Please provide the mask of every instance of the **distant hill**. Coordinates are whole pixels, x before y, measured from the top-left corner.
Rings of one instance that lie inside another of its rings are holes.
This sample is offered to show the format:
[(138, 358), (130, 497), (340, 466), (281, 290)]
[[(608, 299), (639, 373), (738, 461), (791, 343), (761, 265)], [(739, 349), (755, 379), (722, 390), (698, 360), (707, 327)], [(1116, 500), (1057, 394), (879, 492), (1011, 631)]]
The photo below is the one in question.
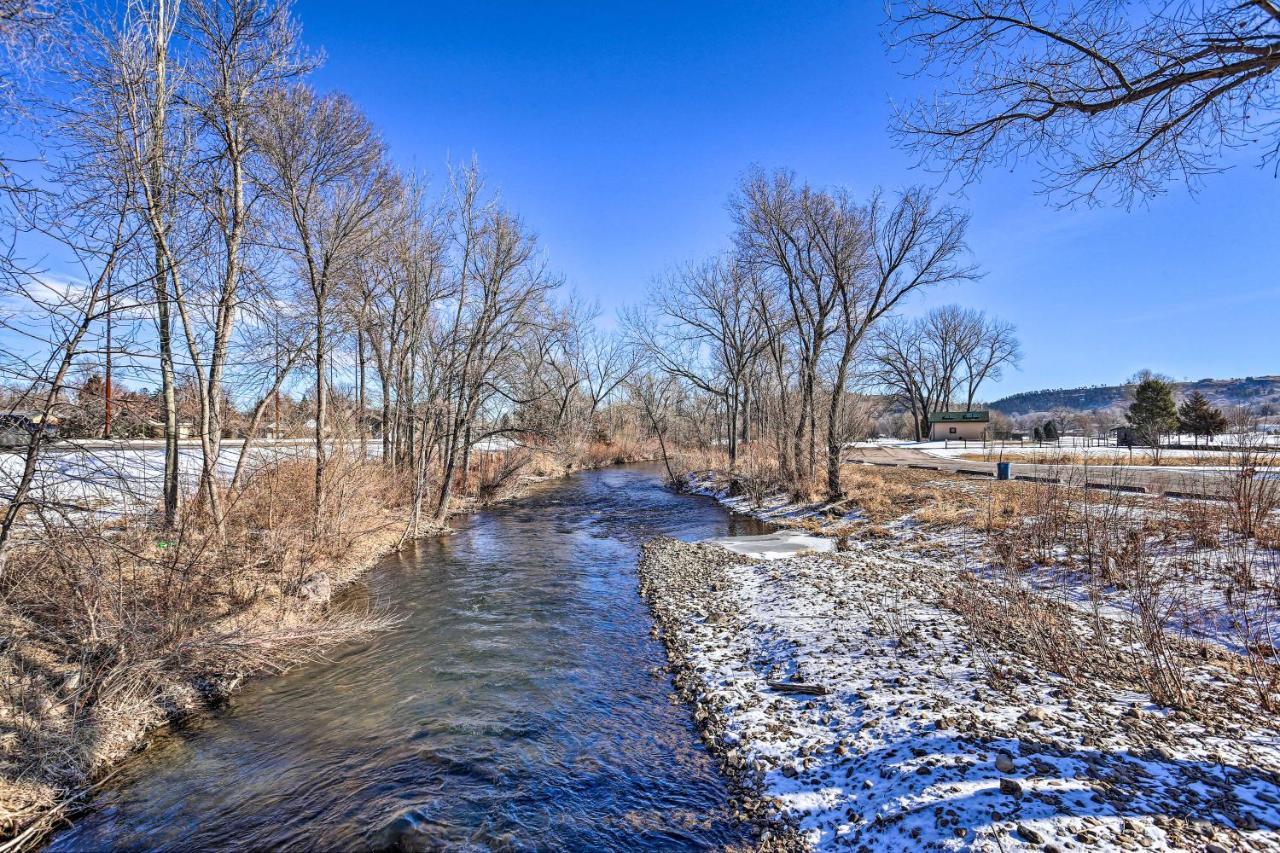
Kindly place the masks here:
[[(1011, 416), (1053, 412), (1058, 410), (1089, 411), (1123, 407), (1129, 402), (1130, 385), (1113, 385), (1033, 391), (1011, 395), (989, 403), (991, 408)], [(1247, 407), (1261, 416), (1280, 413), (1280, 375), (1269, 375), (1231, 379), (1205, 379), (1189, 382), (1175, 382), (1175, 396), (1180, 398), (1198, 390), (1215, 405), (1224, 408)]]

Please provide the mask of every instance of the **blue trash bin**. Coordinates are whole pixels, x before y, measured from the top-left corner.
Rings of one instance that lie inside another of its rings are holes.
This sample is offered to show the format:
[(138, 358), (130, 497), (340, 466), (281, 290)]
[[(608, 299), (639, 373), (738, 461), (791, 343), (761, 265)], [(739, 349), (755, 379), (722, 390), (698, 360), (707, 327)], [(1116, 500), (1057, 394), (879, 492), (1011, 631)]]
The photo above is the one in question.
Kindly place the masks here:
[(997, 462), (997, 480), (1009, 480), (1011, 477), (1011, 463), (1007, 462)]

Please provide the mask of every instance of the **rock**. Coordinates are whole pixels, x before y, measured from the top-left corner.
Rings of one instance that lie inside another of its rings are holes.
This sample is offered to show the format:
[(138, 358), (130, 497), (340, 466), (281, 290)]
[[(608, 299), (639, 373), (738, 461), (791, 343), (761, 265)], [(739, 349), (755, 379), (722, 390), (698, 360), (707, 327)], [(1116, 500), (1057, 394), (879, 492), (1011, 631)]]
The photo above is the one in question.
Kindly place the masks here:
[(1002, 751), (998, 755), (995, 761), (996, 768), (999, 772), (1007, 774), (1014, 772), (1015, 767), (1012, 756), (1007, 752)]
[(328, 603), (332, 595), (332, 582), (327, 573), (320, 571), (311, 574), (304, 580), (299, 589), (299, 596), (312, 603), (322, 605)]
[(1022, 716), (1022, 721), (1045, 721), (1048, 717), (1048, 713), (1042, 708), (1038, 707), (1034, 707), (1027, 710)]
[(1008, 778), (1001, 778), (999, 783), (1000, 793), (1011, 796), (1021, 796), (1023, 792), (1021, 784), (1015, 780)]
[(1017, 824), (1016, 829), (1018, 836), (1028, 843), (1037, 844), (1042, 842), (1042, 836), (1035, 830), (1023, 824)]

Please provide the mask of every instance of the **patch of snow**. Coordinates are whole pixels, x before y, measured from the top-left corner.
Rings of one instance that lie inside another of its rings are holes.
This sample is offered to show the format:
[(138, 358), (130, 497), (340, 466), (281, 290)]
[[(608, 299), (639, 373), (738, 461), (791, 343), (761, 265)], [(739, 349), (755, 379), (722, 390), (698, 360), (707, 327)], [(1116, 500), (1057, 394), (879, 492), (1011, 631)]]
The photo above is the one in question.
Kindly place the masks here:
[(703, 540), (707, 543), (717, 545), (733, 552), (758, 559), (780, 559), (807, 552), (831, 553), (835, 551), (835, 539), (810, 535), (794, 531), (780, 531), (775, 533), (751, 536), (721, 537)]

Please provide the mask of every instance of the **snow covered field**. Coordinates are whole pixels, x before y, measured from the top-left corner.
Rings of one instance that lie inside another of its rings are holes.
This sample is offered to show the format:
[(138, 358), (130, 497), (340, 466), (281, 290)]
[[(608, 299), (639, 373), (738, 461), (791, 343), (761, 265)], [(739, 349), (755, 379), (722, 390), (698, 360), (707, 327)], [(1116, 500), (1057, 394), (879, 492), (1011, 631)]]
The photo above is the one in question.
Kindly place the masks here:
[[(87, 512), (106, 517), (149, 511), (158, 506), (162, 498), (164, 451), (156, 442), (87, 442), (82, 445), (63, 443), (52, 445), (41, 455), (32, 492), (33, 499), (69, 512)], [(313, 451), (311, 443), (303, 440), (258, 443), (252, 446), (247, 464), (250, 470), (267, 462), (309, 456)], [(196, 443), (186, 443), (179, 448), (179, 475), (181, 487), (188, 494), (197, 488), (201, 463), (201, 451)], [(22, 473), (24, 458), (19, 452), (0, 453), (0, 498), (12, 495)], [(224, 441), (219, 459), (219, 474), (230, 479), (241, 453), (241, 441)], [(379, 442), (369, 442), (370, 454), (380, 451)]]
[[(1184, 537), (1150, 543), (1151, 555), (1162, 586), (1166, 630), (1182, 639), (1211, 642), (1238, 654), (1246, 644), (1280, 647), (1280, 553), (1239, 537), (1230, 537), (1217, 547), (1201, 547)], [(983, 532), (961, 527), (935, 528), (920, 524), (910, 511), (882, 526), (882, 531), (892, 537), (879, 545), (907, 554), (929, 553), (943, 560), (952, 570), (970, 572), (986, 578), (1003, 578), (1003, 572), (992, 564), (988, 538)], [(1054, 561), (1026, 565), (1018, 578), (1025, 587), (1060, 603), (1114, 619), (1133, 620), (1134, 592), (1126, 588), (1096, 585), (1072, 563), (1066, 548), (1057, 548)], [(713, 498), (732, 510), (786, 527), (801, 525), (808, 531), (840, 536), (866, 520), (857, 508), (832, 518), (823, 504), (797, 504), (778, 494), (757, 505), (747, 496), (730, 496), (721, 478), (705, 473), (690, 480), (691, 491)], [(937, 490), (990, 488), (992, 484), (942, 479), (939, 473)], [(1242, 564), (1247, 564), (1254, 582), (1237, 588), (1226, 580)], [(1152, 511), (1142, 505), (1157, 505), (1156, 498), (1133, 497), (1128, 512), (1136, 516)]]

